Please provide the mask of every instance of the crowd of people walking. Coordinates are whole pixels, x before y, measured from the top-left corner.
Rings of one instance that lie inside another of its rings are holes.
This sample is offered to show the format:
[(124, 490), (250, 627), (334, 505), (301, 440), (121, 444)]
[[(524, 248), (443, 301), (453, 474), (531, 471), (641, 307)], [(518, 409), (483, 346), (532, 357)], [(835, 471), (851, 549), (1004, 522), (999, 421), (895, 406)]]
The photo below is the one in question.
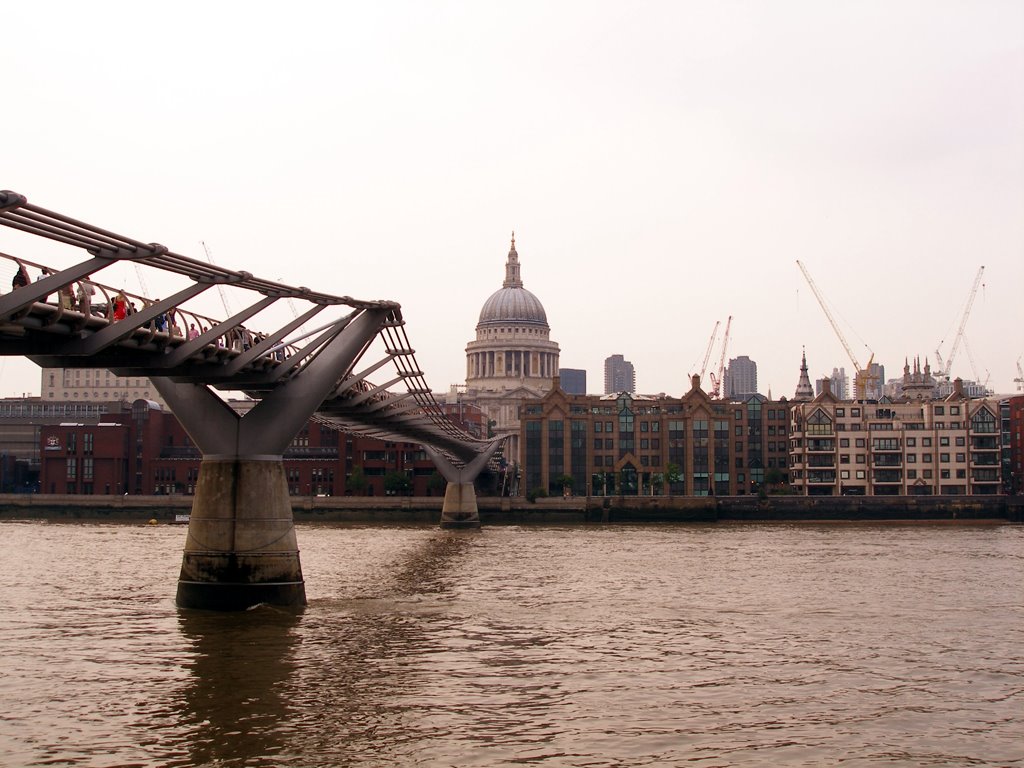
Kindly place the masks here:
[[(63, 311), (72, 311), (80, 313), (86, 317), (103, 317), (112, 322), (120, 322), (139, 311), (135, 302), (122, 290), (114, 292), (93, 282), (90, 275), (85, 275), (77, 281), (60, 286), (56, 291), (56, 304)], [(181, 315), (178, 309), (172, 307), (155, 315), (149, 324), (155, 331), (192, 341), (207, 333), (208, 327), (198, 322), (201, 318), (186, 312), (187, 317)], [(267, 337), (239, 326), (216, 339), (213, 343), (222, 348), (230, 348), (241, 353), (265, 342)], [(13, 291), (28, 285), (32, 282), (27, 266), (18, 260), (14, 260), (16, 267), (11, 283)], [(278, 344), (268, 352), (275, 360), (282, 361), (286, 355), (283, 345)], [(42, 267), (36, 280), (42, 280), (55, 274), (49, 269)], [(160, 303), (160, 298), (153, 301), (139, 298), (145, 307)], [(40, 300), (51, 304), (47, 295)]]

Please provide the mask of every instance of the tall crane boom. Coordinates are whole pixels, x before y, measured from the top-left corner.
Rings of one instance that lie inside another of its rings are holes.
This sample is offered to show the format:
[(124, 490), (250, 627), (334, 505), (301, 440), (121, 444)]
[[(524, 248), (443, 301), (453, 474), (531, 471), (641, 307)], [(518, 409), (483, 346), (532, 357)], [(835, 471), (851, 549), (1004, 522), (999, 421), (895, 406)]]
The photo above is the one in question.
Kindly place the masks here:
[(724, 333), (720, 357), (717, 369), (717, 377), (714, 372), (711, 374), (712, 388), (709, 396), (713, 399), (717, 399), (724, 396), (722, 389), (722, 381), (724, 373), (724, 368), (731, 325), (731, 314), (727, 319), (727, 323)]
[(809, 273), (800, 260), (796, 262), (823, 311), (852, 363), (856, 372), (860, 372), (862, 369), (847, 341), (841, 329), (831, 313), (823, 297)]
[(828, 307), (823, 297), (809, 273), (801, 261), (797, 260), (796, 262), (850, 360), (855, 370), (855, 399), (860, 400), (865, 399), (868, 381), (873, 378), (870, 371), (873, 355), (869, 359), (867, 368), (862, 368), (853, 352), (842, 331)]
[[(951, 351), (943, 366), (940, 357), (939, 360), (941, 370), (940, 374), (943, 379), (947, 380), (949, 379), (951, 367), (960, 345), (964, 339), (964, 330), (978, 290), (981, 282), (985, 267), (981, 266), (978, 271), (968, 297)], [(940, 341), (940, 347), (944, 342)], [(938, 349), (936, 353), (938, 356)]]
[(701, 382), (703, 380), (707, 367), (708, 362), (712, 351), (714, 342), (716, 338), (718, 329), (721, 321), (716, 321), (708, 343), (699, 374)]

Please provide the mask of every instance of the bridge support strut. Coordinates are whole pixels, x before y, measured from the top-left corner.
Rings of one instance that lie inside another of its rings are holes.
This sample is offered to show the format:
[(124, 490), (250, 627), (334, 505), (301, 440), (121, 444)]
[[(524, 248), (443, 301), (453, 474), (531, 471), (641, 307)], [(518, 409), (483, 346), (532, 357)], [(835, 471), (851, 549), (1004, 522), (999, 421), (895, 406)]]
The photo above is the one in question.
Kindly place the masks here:
[(425, 450), (447, 483), (440, 524), (440, 528), (480, 528), (480, 520), (474, 484), (474, 480), (486, 466), (501, 442), (497, 440), (468, 464), (461, 467), (455, 466), (446, 456), (430, 446), (424, 445)]
[(366, 310), (329, 340), (298, 376), (277, 387), (241, 417), (205, 385), (175, 382), (168, 378), (153, 377), (153, 383), (203, 454), (191, 515), (176, 597), (179, 607), (224, 611), (244, 610), (260, 603), (292, 607), (304, 607), (306, 600), (288, 485), (281, 457), (295, 435), (372, 340), (387, 317), (383, 310)]

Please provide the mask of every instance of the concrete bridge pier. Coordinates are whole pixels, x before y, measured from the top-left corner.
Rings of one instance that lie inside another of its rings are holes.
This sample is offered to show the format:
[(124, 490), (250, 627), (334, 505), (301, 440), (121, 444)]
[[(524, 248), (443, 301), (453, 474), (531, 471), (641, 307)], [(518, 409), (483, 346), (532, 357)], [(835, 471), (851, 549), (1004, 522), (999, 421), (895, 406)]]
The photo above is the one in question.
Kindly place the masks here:
[(289, 493), (281, 457), (231, 457), (205, 456), (202, 462), (188, 529), (175, 601), (181, 607), (224, 611), (243, 610), (260, 603), (282, 606), (304, 606), (306, 598)]
[(440, 528), (477, 528), (481, 526), (474, 485), (473, 483), (447, 482), (440, 524)]
[(288, 485), (283, 466), (283, 453), (305, 423), (371, 341), (387, 318), (385, 310), (363, 310), (353, 319), (339, 323), (333, 338), (325, 343), (302, 373), (271, 391), (242, 417), (206, 386), (153, 376), (153, 383), (203, 454), (177, 590), (179, 607), (224, 611), (243, 610), (260, 603), (291, 607), (304, 607), (306, 600)]
[(458, 467), (446, 456), (434, 448), (424, 444), (424, 448), (447, 483), (440, 524), (440, 528), (477, 528), (481, 525), (475, 490), (474, 480), (486, 466), (502, 441), (497, 440), (468, 464)]

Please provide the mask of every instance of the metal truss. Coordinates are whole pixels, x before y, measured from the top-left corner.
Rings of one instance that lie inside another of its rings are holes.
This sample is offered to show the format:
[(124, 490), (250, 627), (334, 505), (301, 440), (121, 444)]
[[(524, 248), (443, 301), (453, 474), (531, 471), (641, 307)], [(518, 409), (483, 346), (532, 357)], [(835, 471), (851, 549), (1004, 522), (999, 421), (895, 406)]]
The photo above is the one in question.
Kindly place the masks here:
[[(90, 258), (59, 270), (1, 253), (15, 271), (25, 264), (43, 272), (41, 277), (0, 296), (0, 355), (22, 355), (45, 367), (106, 368), (121, 376), (148, 376), (163, 394), (178, 389), (167, 401), (179, 407), (215, 408), (183, 395), (188, 384), (246, 393), (266, 407), (253, 409), (249, 434), (257, 434), (257, 421), (275, 434), (269, 448), (290, 440), (309, 416), (344, 431), (390, 440), (421, 443), (444, 455), (455, 467), (469, 466), (482, 454), (492, 455), (495, 441), (475, 437), (448, 418), (427, 385), (408, 338), (400, 305), (392, 301), (366, 301), (283, 284), (187, 257), (156, 243), (144, 243), (31, 204), (22, 195), (0, 190), (0, 225), (85, 251)], [(187, 278), (190, 282), (175, 294), (159, 300), (120, 292), (92, 278), (113, 265), (125, 261)], [(250, 305), (222, 320), (186, 310), (187, 301), (216, 286), (232, 286), (251, 295)], [(281, 300), (306, 304), (309, 308), (279, 328), (257, 333), (244, 323)], [(69, 299), (75, 287), (85, 282), (96, 287), (96, 297), (82, 304)], [(197, 337), (175, 334), (167, 319), (170, 314), (197, 327)], [(384, 355), (367, 366), (361, 360), (377, 337), (383, 342)], [(116, 317), (113, 308), (118, 294), (138, 305), (133, 313)], [(368, 377), (389, 369), (394, 372), (381, 384), (373, 384)], [(334, 353), (342, 336), (347, 340), (345, 354)], [(302, 329), (316, 318), (321, 324), (311, 332)]]

